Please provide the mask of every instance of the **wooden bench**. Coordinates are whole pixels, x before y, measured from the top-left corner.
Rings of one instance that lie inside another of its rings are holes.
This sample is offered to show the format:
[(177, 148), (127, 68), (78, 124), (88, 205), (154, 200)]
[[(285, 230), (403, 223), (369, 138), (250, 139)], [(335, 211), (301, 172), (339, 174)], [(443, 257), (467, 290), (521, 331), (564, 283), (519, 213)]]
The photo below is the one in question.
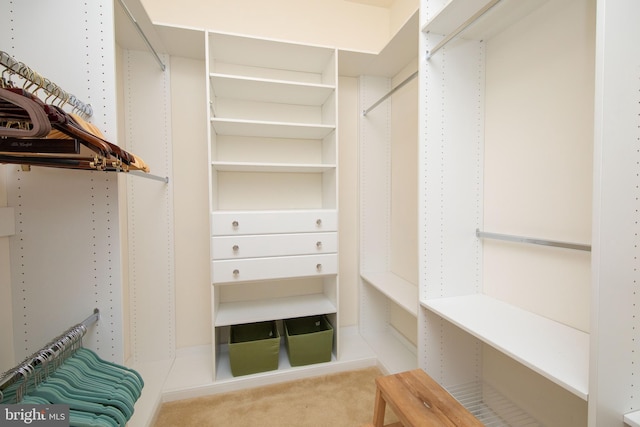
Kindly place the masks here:
[[(467, 410), (444, 389), (421, 369), (380, 377), (375, 380), (377, 386), (372, 427), (380, 427), (483, 427), (484, 425)], [(386, 405), (389, 405), (400, 422), (384, 426), (384, 420)]]

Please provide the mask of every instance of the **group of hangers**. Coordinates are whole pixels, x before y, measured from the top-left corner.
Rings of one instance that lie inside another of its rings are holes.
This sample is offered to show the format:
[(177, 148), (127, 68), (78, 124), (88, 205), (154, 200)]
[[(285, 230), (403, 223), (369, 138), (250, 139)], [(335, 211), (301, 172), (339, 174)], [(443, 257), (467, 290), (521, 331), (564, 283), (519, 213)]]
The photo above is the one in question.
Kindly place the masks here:
[(101, 426), (113, 427), (118, 426), (124, 427), (133, 414), (135, 401), (140, 397), (144, 382), (136, 371), (114, 363), (103, 360), (92, 351), (81, 346), (81, 338), (84, 333), (84, 325), (80, 324), (50, 346), (40, 351), (33, 359), (36, 363), (24, 364), (17, 368), (20, 372), (23, 380), (12, 384), (0, 393), (0, 403), (15, 403), (41, 405), (60, 404), (69, 405), (69, 425), (78, 427)]
[[(69, 113), (63, 109), (71, 100), (70, 95), (62, 91), (56, 86), (51, 87), (51, 83), (21, 63), (15, 62), (11, 67), (5, 68), (0, 78), (0, 163), (7, 163), (77, 169), (115, 171), (126, 171), (137, 170), (149, 172), (148, 166), (137, 156), (106, 140), (98, 128), (87, 121), (87, 111), (80, 111), (76, 107)], [(18, 74), (26, 80), (20, 88), (11, 81), (12, 74)], [(46, 92), (44, 101), (39, 98), (39, 92)]]

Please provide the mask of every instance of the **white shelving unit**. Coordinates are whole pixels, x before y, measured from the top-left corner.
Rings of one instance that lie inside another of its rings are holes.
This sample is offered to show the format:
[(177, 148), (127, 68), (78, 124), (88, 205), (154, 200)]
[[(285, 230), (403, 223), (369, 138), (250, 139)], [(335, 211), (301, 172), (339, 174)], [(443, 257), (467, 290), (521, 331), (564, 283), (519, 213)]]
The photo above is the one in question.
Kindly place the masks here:
[[(633, 150), (620, 141), (638, 141), (638, 130), (631, 117), (637, 114), (638, 94), (637, 75), (622, 70), (638, 69), (638, 49), (627, 41), (637, 30), (629, 17), (639, 12), (634, 2), (612, 3), (594, 0), (540, 1), (421, 1), (420, 80), (421, 148), (419, 365), (445, 386), (481, 382), (508, 396), (542, 425), (569, 426), (633, 425), (640, 401), (635, 395), (637, 306), (633, 284), (637, 279), (632, 261), (606, 242), (617, 242), (635, 254), (631, 217), (635, 211), (631, 187), (636, 184), (637, 164), (632, 164)], [(590, 243), (593, 252), (476, 238), (476, 229), (508, 235), (536, 236), (538, 240)], [(488, 395), (483, 397), (483, 404), (495, 411)]]
[[(375, 65), (360, 72), (359, 79), (360, 108), (363, 112), (383, 98), (382, 102), (361, 117), (359, 125), (360, 175), (360, 317), (359, 321), (361, 334), (374, 351), (384, 369), (391, 373), (417, 368), (415, 336), (418, 308), (418, 286), (401, 276), (412, 273), (394, 270), (392, 251), (398, 250), (410, 259), (418, 247), (405, 246), (394, 248), (392, 244), (393, 237), (403, 233), (394, 226), (393, 215), (402, 216), (411, 221), (412, 216), (403, 214), (402, 209), (411, 209), (404, 205), (396, 205), (394, 210), (392, 196), (394, 192), (392, 181), (398, 178), (393, 175), (394, 158), (392, 154), (395, 146), (415, 147), (417, 137), (410, 123), (394, 122), (392, 118), (394, 99), (400, 104), (413, 102), (411, 97), (396, 98), (391, 94), (393, 83), (403, 91), (411, 91), (411, 86), (406, 87), (397, 81), (411, 82), (409, 69), (417, 54), (418, 12), (405, 24), (376, 59)], [(403, 127), (406, 131), (405, 135), (393, 126)], [(410, 194), (414, 202), (418, 194)], [(407, 164), (404, 169), (412, 169)], [(396, 165), (401, 161), (396, 159)]]
[[(224, 354), (231, 325), (315, 315), (327, 315), (335, 330), (334, 360), (338, 360), (337, 199), (337, 55), (334, 49), (210, 32), (206, 36), (207, 88), (210, 126), (211, 256), (214, 377), (216, 381), (227, 379)], [(282, 363), (279, 370), (288, 370), (288, 364)]]

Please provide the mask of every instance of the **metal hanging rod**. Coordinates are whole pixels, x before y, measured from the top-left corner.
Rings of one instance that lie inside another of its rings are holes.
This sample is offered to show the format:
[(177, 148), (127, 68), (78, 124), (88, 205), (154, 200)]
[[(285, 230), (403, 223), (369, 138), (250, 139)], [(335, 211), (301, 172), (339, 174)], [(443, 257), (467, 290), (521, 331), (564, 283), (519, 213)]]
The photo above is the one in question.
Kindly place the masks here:
[(81, 101), (75, 96), (63, 90), (57, 85), (33, 70), (22, 62), (18, 61), (6, 52), (0, 50), (0, 65), (3, 65), (9, 72), (20, 76), (33, 85), (37, 86), (36, 90), (42, 90), (55, 97), (65, 103), (70, 105), (79, 112), (87, 117), (91, 117), (94, 113), (90, 104), (86, 104)]
[(388, 98), (394, 93), (401, 88), (407, 84), (412, 80), (418, 76), (418, 70), (404, 80), (390, 91), (382, 97), (367, 109), (363, 111), (362, 115), (365, 116)]
[(167, 183), (169, 182), (169, 178), (165, 176), (165, 177), (160, 176), (147, 173), (139, 171), (130, 171), (126, 173), (146, 178)]
[(24, 360), (16, 367), (0, 375), (0, 398), (1, 396), (1, 391), (30, 374), (35, 366), (42, 363), (42, 354), (51, 354), (54, 349), (53, 353), (58, 354), (58, 350), (62, 347), (68, 346), (69, 341), (76, 342), (80, 340), (88, 328), (99, 320), (100, 316), (100, 311), (96, 308), (91, 315), (81, 322), (73, 326), (50, 342), (39, 350)]
[(502, 0), (492, 0), (474, 14), (458, 27), (449, 34), (427, 53), (426, 58), (427, 60), (448, 43), (492, 8)]
[(154, 48), (146, 36), (144, 32), (131, 12), (124, 2), (123, 0), (118, 0), (123, 9), (128, 16), (131, 21), (139, 34), (151, 52), (163, 71), (166, 71), (166, 66), (163, 62)]
[(92, 315), (91, 315), (81, 322), (81, 324), (85, 326), (86, 329), (95, 323), (100, 319), (100, 314), (99, 309), (95, 308)]
[(556, 247), (587, 251), (591, 251), (591, 245), (565, 242), (542, 239), (511, 235), (487, 232), (480, 231), (479, 229), (476, 229), (476, 236), (479, 238), (486, 238), (522, 243), (533, 244)]

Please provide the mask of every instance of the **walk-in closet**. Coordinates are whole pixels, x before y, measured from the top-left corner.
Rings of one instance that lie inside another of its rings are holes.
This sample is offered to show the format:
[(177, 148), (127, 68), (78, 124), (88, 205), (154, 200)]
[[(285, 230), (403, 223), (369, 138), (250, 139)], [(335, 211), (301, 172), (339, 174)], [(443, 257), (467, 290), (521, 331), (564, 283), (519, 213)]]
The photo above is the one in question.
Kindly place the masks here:
[[(640, 159), (640, 6), (635, 0), (333, 0), (208, 1), (112, 0), (48, 2), (0, 0), (0, 291), (0, 398), (34, 404), (55, 396), (55, 386), (39, 388), (43, 372), (61, 382), (69, 365), (98, 385), (112, 378), (119, 409), (91, 414), (71, 408), (74, 423), (108, 421), (130, 426), (153, 426), (161, 404), (375, 366), (388, 375), (421, 368), (487, 426), (640, 427), (638, 324), (638, 198)], [(322, 336), (322, 358), (296, 357), (299, 324), (304, 336)], [(265, 330), (267, 344), (239, 354), (245, 342)], [(86, 395), (99, 401), (105, 397), (86, 389)], [(94, 379), (90, 365), (105, 375)]]

